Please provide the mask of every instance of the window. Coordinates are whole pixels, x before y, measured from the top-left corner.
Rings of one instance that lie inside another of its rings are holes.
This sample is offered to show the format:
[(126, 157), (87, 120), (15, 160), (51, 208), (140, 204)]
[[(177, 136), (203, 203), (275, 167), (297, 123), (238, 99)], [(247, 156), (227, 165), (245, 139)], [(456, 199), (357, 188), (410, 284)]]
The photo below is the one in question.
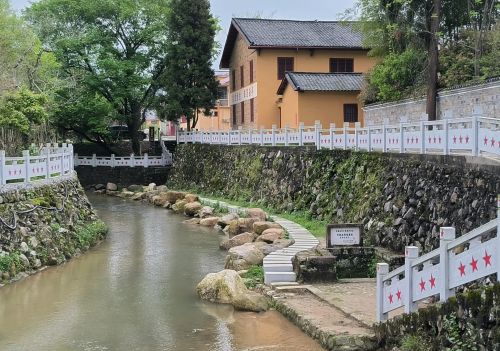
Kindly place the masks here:
[(232, 70), (231, 75), (231, 80), (232, 84), (231, 85), (232, 91), (235, 91), (236, 89), (236, 81), (235, 70)]
[(250, 102), (250, 121), (253, 122), (254, 122), (254, 99), (251, 99)]
[(330, 61), (330, 72), (333, 73), (339, 73), (354, 72), (354, 66), (353, 59), (351, 58), (331, 58)]
[(250, 83), (253, 83), (254, 79), (253, 64), (253, 60), (251, 60), (249, 65), (250, 71)]
[(237, 123), (236, 114), (236, 105), (233, 105), (232, 108), (232, 123), (234, 127)]
[(244, 102), (241, 102), (241, 123), (244, 124), (245, 118)]
[(217, 99), (221, 100), (225, 100), (229, 98), (228, 97), (227, 87), (223, 86), (225, 87), (218, 87), (217, 92)]
[(218, 117), (218, 111), (213, 111), (213, 117)]
[(344, 104), (344, 122), (349, 122), (353, 123), (354, 122), (358, 122), (358, 105), (356, 104)]
[(277, 75), (278, 80), (282, 80), (285, 76), (285, 72), (292, 72), (294, 69), (294, 58), (292, 57), (279, 57), (278, 56), (277, 61), (278, 77)]
[(240, 87), (243, 88), (244, 86), (244, 66), (241, 66), (240, 69)]

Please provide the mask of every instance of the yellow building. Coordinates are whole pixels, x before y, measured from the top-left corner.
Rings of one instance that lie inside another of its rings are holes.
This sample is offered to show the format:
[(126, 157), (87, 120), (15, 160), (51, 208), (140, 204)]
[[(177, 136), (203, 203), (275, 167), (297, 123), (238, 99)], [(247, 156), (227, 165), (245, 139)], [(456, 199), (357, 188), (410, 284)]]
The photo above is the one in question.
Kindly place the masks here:
[[(353, 74), (353, 82), (360, 82), (353, 91), (351, 84), (349, 90), (340, 90), (336, 86), (319, 89), (309, 86), (307, 91), (290, 83), (291, 77), (286, 78), (286, 72), (327, 73), (331, 77), (325, 80), (326, 84), (346, 80), (346, 74), (367, 72), (373, 67), (375, 60), (367, 56), (368, 49), (363, 48), (361, 34), (355, 31), (352, 23), (312, 21), (274, 20), (234, 18), (231, 24), (221, 60), (221, 68), (230, 69), (230, 85), (231, 127), (258, 128), (271, 128), (271, 125), (297, 127), (300, 122), (310, 125), (320, 119), (325, 126), (331, 123), (341, 124), (345, 120), (350, 122), (353, 118), (353, 111), (357, 111), (357, 120), (363, 122), (362, 110), (357, 98), (363, 78), (358, 74)], [(335, 78), (336, 74), (343, 76)]]
[[(214, 108), (209, 115), (205, 115), (202, 110), (197, 112), (198, 121), (194, 129), (201, 131), (220, 130), (228, 130), (231, 128), (230, 117), (230, 110), (228, 97), (229, 79), (229, 73), (222, 71), (220, 72), (216, 72), (216, 78), (219, 83), (217, 100)], [(185, 117), (180, 118), (180, 128), (187, 130), (187, 122)]]

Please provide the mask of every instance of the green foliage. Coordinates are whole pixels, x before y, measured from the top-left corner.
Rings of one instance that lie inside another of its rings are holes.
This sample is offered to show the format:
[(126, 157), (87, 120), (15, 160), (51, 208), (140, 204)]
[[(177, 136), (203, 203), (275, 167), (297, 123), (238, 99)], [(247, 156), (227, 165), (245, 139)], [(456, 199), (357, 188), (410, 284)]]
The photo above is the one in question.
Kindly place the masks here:
[(461, 328), (456, 313), (453, 313), (448, 316), (445, 316), (443, 324), (443, 328), (447, 336), (447, 338), (451, 346), (446, 348), (446, 350), (453, 351), (478, 351), (476, 340), (477, 331), (474, 330), (474, 328), (470, 322), (466, 322), (464, 328)]
[(263, 267), (254, 265), (249, 268), (247, 272), (243, 275), (244, 282), (247, 288), (251, 289), (255, 288), (258, 284), (263, 284), (264, 280), (264, 272)]
[(24, 267), (22, 262), (18, 253), (12, 253), (2, 256), (0, 256), (0, 271), (3, 272), (7, 272), (14, 273), (14, 274), (19, 271)]
[(414, 49), (408, 49), (399, 54), (392, 53), (386, 56), (384, 60), (374, 68), (370, 75), (369, 80), (372, 90), (368, 95), (365, 95), (365, 102), (371, 102), (376, 101), (383, 102), (399, 100), (409, 96), (414, 93), (416, 88), (422, 85), (425, 80), (426, 57), (424, 52)]
[(42, 124), (46, 122), (48, 117), (46, 109), (47, 99), (45, 95), (34, 93), (25, 88), (23, 88), (18, 91), (7, 95), (2, 99), (0, 101), (0, 127), (8, 127), (16, 129), (20, 131), (24, 134), (28, 134), (33, 126)]
[(168, 19), (169, 27), (168, 43), (167, 47), (168, 55), (165, 73), (161, 79), (164, 86), (168, 87), (167, 93), (164, 97), (163, 106), (163, 114), (170, 120), (176, 120), (183, 116), (187, 116), (188, 130), (195, 127), (197, 122), (197, 111), (202, 110), (207, 116), (214, 105), (217, 95), (217, 88), (218, 84), (211, 68), (215, 43), (215, 36), (218, 26), (216, 19), (210, 14), (210, 4), (208, 0), (171, 0), (171, 12)]
[[(68, 116), (71, 111), (77, 111), (76, 116), (89, 116), (89, 107), (97, 107), (97, 111), (94, 122), (93, 132), (102, 131), (102, 126), (111, 116), (127, 125), (131, 134), (134, 152), (139, 153), (139, 136), (137, 132), (144, 121), (146, 111), (154, 105), (158, 92), (165, 87), (159, 85), (157, 79), (164, 71), (166, 60), (169, 4), (169, 0), (111, 0), (91, 1), (69, 0), (42, 0), (33, 4), (27, 12), (27, 17), (37, 31), (46, 47), (54, 52), (61, 65), (61, 73), (66, 78), (68, 91), (63, 91), (58, 103), (64, 103), (64, 96), (80, 95), (74, 107), (61, 106), (56, 118), (62, 117), (60, 124), (68, 128), (73, 128)], [(79, 123), (77, 133), (83, 133), (85, 126)], [(88, 135), (89, 140), (99, 142)], [(110, 117), (110, 108), (114, 110)], [(90, 101), (90, 106), (85, 105)]]
[(101, 221), (96, 221), (89, 224), (77, 227), (76, 230), (77, 245), (82, 248), (87, 248), (95, 244), (105, 236), (108, 231), (107, 226)]
[(430, 347), (426, 340), (420, 336), (418, 335), (408, 335), (404, 337), (403, 338), (401, 345), (401, 351), (427, 351), (431, 348)]

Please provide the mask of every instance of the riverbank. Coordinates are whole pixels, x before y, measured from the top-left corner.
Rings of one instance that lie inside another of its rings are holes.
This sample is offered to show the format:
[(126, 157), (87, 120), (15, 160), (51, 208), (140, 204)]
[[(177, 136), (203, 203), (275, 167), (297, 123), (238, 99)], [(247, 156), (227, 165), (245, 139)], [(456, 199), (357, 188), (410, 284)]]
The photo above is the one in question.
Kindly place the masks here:
[[(245, 262), (242, 256), (236, 257), (229, 251), (226, 260), (226, 268), (235, 269), (239, 273), (230, 277), (235, 280), (237, 275), (241, 276), (248, 287), (263, 294), (269, 301), (271, 308), (278, 311), (308, 335), (319, 342), (326, 350), (374, 350), (374, 333), (368, 324), (355, 318), (349, 313), (340, 309), (325, 298), (325, 294), (315, 294), (320, 290), (301, 286), (268, 288), (262, 284), (262, 271), (255, 276), (251, 276), (256, 270), (252, 269), (262, 263), (264, 255), (252, 262)], [(257, 229), (257, 233), (248, 232), (249, 222), (244, 213), (249, 209), (238, 206), (229, 205), (221, 201), (207, 200), (201, 199), (196, 195), (184, 192), (168, 191), (166, 187), (162, 186), (157, 187), (152, 184), (148, 186), (132, 186), (131, 188), (118, 190), (112, 184), (108, 184), (107, 189), (98, 186), (98, 193), (144, 202), (159, 207), (170, 209), (177, 213), (181, 213), (192, 218), (185, 221), (188, 225), (192, 226), (224, 228), (227, 236), (221, 243), (220, 247), (239, 250), (237, 245), (247, 246), (252, 244), (272, 222), (268, 222), (262, 229)], [(220, 295), (221, 290), (217, 290), (216, 297), (208, 300), (228, 303), (227, 295)], [(265, 243), (261, 241), (259, 247), (273, 247), (274, 242)], [(219, 285), (224, 277), (210, 278)], [(241, 241), (246, 236), (250, 237), (245, 242)], [(270, 219), (267, 215), (259, 220)], [(258, 222), (252, 221), (251, 227)], [(252, 273), (248, 275), (248, 267)], [(248, 256), (254, 258), (252, 254)]]
[(87, 198), (84, 191), (76, 177), (71, 176), (64, 178), (44, 182), (34, 185), (10, 185), (0, 190), (0, 286), (14, 282), (41, 271), (50, 266), (59, 265), (81, 254), (99, 243), (106, 237), (107, 227), (97, 216)]

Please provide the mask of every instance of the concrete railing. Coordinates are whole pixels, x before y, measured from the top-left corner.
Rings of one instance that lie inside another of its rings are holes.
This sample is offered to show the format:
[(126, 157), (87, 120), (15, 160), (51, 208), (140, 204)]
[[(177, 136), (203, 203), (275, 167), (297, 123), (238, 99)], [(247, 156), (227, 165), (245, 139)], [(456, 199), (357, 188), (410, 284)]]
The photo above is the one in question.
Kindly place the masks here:
[(172, 164), (172, 157), (171, 153), (163, 151), (162, 156), (149, 156), (147, 153), (142, 156), (134, 156), (133, 154), (128, 157), (117, 157), (113, 154), (109, 157), (98, 157), (94, 154), (91, 156), (80, 156), (75, 153), (74, 162), (75, 166), (109, 167), (146, 167), (144, 168), (154, 167), (168, 166)]
[(13, 183), (30, 183), (43, 180), (65, 176), (72, 173), (74, 169), (73, 156), (73, 146), (70, 144), (47, 144), (45, 147), (41, 148), (40, 155), (35, 156), (30, 154), (28, 150), (23, 151), (22, 157), (7, 157), (5, 150), (0, 150), (0, 186), (7, 185)]
[(455, 294), (455, 289), (460, 286), (496, 273), (499, 280), (500, 278), (500, 195), (497, 200), (498, 210), (497, 218), (465, 235), (455, 239), (455, 228), (443, 226), (440, 230), (440, 248), (419, 257), (419, 248), (412, 246), (405, 247), (405, 265), (390, 272), (388, 264), (382, 263), (377, 264), (377, 321), (384, 321), (388, 319), (390, 312), (403, 307), (406, 314), (418, 310), (418, 303), (432, 296), (438, 296), (442, 303)]
[(500, 159), (500, 119), (477, 117), (434, 121), (424, 121), (417, 123), (402, 123), (398, 125), (387, 125), (362, 127), (357, 123), (351, 128), (347, 122), (341, 129), (332, 124), (329, 129), (324, 129), (319, 122), (310, 127), (306, 127), (302, 124), (296, 129), (285, 128), (281, 129), (276, 128), (255, 130), (211, 131), (178, 132), (178, 143), (195, 143), (237, 145), (251, 144), (265, 146), (295, 146), (314, 145), (318, 149), (348, 149), (372, 151), (423, 154), (486, 156)]

